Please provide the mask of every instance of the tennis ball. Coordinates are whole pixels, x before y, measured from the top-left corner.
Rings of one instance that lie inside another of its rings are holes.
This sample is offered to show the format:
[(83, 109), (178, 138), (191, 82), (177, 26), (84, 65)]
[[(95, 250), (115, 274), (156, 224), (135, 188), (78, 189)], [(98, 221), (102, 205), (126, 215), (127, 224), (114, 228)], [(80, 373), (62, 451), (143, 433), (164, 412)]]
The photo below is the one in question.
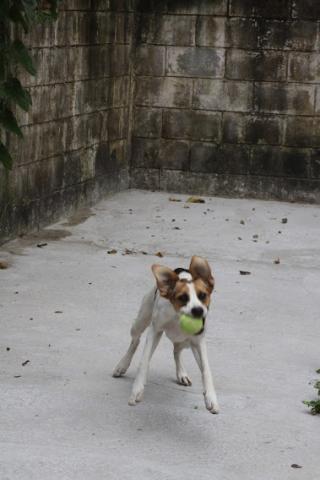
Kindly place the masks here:
[(203, 319), (201, 318), (197, 318), (190, 316), (186, 314), (182, 314), (180, 317), (180, 328), (186, 333), (193, 335), (199, 332), (203, 327)]

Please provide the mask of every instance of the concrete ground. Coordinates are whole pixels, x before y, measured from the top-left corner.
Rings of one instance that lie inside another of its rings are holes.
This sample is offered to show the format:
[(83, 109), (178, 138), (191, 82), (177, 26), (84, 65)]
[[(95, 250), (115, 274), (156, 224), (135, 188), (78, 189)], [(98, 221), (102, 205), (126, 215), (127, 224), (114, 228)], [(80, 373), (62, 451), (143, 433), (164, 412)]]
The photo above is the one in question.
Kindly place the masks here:
[[(1, 391), (0, 480), (148, 480), (195, 480), (318, 480), (320, 476), (320, 419), (309, 414), (301, 400), (315, 398), (315, 391), (309, 382), (317, 377), (315, 370), (320, 367), (320, 209), (316, 206), (249, 200), (206, 198), (204, 204), (184, 203), (187, 196), (175, 195), (182, 202), (171, 202), (167, 193), (128, 191), (116, 195), (35, 235), (24, 237), (1, 247), (0, 258), (9, 268), (0, 270), (0, 314), (1, 318), (0, 357)], [(156, 262), (175, 267), (188, 265), (192, 253), (209, 258), (216, 277), (216, 291), (208, 325), (208, 348), (221, 410), (220, 415), (211, 415), (204, 407), (200, 376), (190, 351), (184, 351), (185, 362), (193, 382), (192, 388), (176, 385), (171, 343), (164, 337), (154, 356), (143, 402), (136, 407), (128, 407), (127, 402), (141, 352), (140, 348), (126, 377), (117, 380), (111, 377), (112, 370), (128, 345), (130, 324), (137, 311), (141, 297), (153, 282), (150, 266)], [(251, 275), (240, 275), (239, 270), (250, 271)], [(154, 255), (161, 251), (163, 259)]]

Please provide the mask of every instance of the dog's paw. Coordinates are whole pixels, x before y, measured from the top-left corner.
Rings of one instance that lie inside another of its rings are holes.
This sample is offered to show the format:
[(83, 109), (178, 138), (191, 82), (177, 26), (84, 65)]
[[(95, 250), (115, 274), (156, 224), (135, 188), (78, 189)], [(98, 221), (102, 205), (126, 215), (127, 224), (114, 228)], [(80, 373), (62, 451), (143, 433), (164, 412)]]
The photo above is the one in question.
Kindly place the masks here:
[(120, 364), (118, 364), (115, 368), (112, 374), (113, 377), (117, 378), (123, 376), (126, 372), (127, 368)]
[(219, 410), (219, 405), (217, 399), (215, 395), (205, 394), (204, 393), (205, 404), (208, 411), (213, 414), (218, 414), (220, 409)]
[(128, 403), (130, 406), (134, 406), (138, 403), (142, 401), (144, 389), (142, 387), (142, 389), (135, 391), (137, 390), (133, 390), (129, 399)]
[(191, 386), (192, 384), (192, 382), (188, 375), (186, 373), (182, 373), (177, 375), (177, 383), (181, 385), (187, 386)]

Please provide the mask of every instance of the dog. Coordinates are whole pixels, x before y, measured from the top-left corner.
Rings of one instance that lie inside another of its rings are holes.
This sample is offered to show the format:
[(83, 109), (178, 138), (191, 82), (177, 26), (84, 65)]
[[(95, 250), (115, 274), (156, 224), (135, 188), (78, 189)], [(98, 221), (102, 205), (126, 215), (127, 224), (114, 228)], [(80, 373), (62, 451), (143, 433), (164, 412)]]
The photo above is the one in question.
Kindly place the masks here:
[[(143, 332), (148, 328), (143, 354), (133, 386), (131, 395), (128, 402), (132, 407), (142, 400), (144, 389), (147, 379), (148, 370), (150, 361), (163, 333), (171, 340), (174, 346), (174, 358), (176, 366), (176, 374), (178, 383), (185, 386), (191, 386), (191, 381), (181, 361), (181, 351), (186, 348), (191, 348), (196, 361), (201, 371), (205, 406), (210, 412), (215, 414), (219, 412), (219, 407), (209, 364), (205, 338), (206, 320), (209, 309), (211, 296), (214, 288), (214, 279), (209, 265), (206, 259), (198, 256), (193, 256), (188, 270), (181, 268), (175, 270), (156, 264), (151, 267), (156, 280), (156, 285), (143, 299), (140, 309), (131, 329), (131, 343), (126, 353), (113, 371), (113, 377), (120, 377), (126, 373), (138, 346)], [(183, 313), (203, 320), (203, 326), (199, 333), (193, 335), (186, 333), (180, 328), (179, 319)]]

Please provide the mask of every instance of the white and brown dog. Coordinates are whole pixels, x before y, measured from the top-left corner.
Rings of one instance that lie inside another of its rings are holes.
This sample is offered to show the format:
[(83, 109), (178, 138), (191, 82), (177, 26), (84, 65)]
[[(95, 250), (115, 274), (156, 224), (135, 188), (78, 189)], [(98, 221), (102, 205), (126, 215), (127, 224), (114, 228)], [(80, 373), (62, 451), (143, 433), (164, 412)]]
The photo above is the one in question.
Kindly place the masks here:
[[(134, 405), (142, 400), (144, 388), (147, 378), (149, 363), (164, 331), (174, 345), (174, 357), (176, 366), (177, 383), (187, 386), (191, 385), (191, 381), (181, 362), (181, 353), (184, 348), (191, 347), (196, 361), (201, 371), (204, 393), (205, 407), (212, 413), (218, 413), (219, 409), (207, 355), (205, 336), (205, 324), (210, 302), (210, 297), (214, 287), (214, 280), (208, 262), (199, 256), (193, 256), (188, 270), (179, 268), (174, 271), (164, 266), (158, 265), (153, 265), (152, 270), (158, 285), (144, 297), (137, 317), (134, 321), (131, 330), (132, 340), (128, 350), (116, 367), (113, 373), (113, 377), (120, 377), (127, 371), (140, 340), (142, 334), (148, 326), (147, 336), (142, 358), (129, 400), (129, 405)], [(179, 325), (179, 318), (182, 313), (203, 319), (203, 328), (199, 333), (192, 335), (183, 332)]]

